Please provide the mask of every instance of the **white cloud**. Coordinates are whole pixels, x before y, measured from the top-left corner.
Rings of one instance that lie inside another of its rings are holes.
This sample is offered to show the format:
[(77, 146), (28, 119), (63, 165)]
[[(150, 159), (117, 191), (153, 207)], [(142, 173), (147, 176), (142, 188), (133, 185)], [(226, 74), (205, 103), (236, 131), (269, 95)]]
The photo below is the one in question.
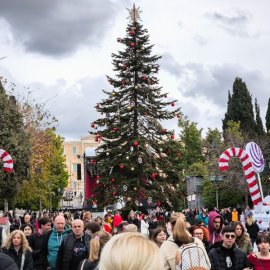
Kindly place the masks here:
[[(111, 89), (106, 81), (105, 74), (113, 75), (111, 60), (111, 53), (115, 53), (121, 48), (116, 38), (125, 35), (128, 13), (126, 9), (131, 7), (133, 2), (121, 0), (102, 0), (102, 9), (99, 1), (56, 1), (49, 0), (38, 4), (33, 0), (11, 0), (2, 3), (0, 13), (0, 57), (8, 56), (0, 61), (0, 74), (17, 83), (18, 89), (23, 92), (23, 86), (30, 87), (34, 92), (35, 97), (42, 102), (47, 101), (47, 107), (60, 123), (58, 132), (65, 137), (79, 137), (88, 133), (90, 123), (97, 117), (94, 106), (102, 97), (102, 89)], [(228, 90), (231, 90), (235, 77), (241, 77), (246, 83), (253, 97), (256, 97), (261, 108), (261, 116), (264, 120), (269, 93), (268, 86), (270, 82), (269, 63), (270, 28), (268, 20), (269, 1), (261, 0), (259, 5), (252, 0), (226, 1), (221, 2), (212, 0), (200, 1), (173, 0), (165, 4), (163, 0), (151, 0), (145, 1), (137, 0), (136, 5), (141, 7), (141, 17), (144, 27), (149, 30), (150, 42), (154, 45), (153, 54), (163, 55), (159, 76), (160, 84), (164, 90), (169, 92), (169, 99), (177, 98), (183, 113), (205, 130), (209, 127), (221, 127), (221, 121), (226, 110)], [(164, 124), (177, 131), (177, 119)]]

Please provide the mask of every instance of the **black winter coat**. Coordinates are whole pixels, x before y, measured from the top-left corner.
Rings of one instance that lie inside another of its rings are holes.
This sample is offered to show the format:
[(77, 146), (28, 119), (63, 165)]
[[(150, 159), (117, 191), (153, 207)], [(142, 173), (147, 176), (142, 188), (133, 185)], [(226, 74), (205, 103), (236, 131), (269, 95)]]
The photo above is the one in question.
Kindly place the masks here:
[(19, 270), (18, 266), (16, 264), (13, 260), (12, 258), (11, 258), (7, 255), (1, 252), (0, 253), (0, 270)]
[(29, 236), (28, 240), (29, 244), (32, 249), (33, 267), (34, 265), (33, 269), (40, 270), (46, 270), (48, 265), (46, 255), (46, 251), (44, 247), (45, 243), (45, 234), (41, 235), (37, 232)]
[(259, 229), (259, 227), (257, 223), (255, 221), (252, 225), (248, 225), (248, 223), (245, 224), (247, 230), (247, 234), (248, 233), (250, 238), (252, 239), (256, 239), (258, 235)]
[[(97, 265), (98, 267), (99, 260), (93, 261), (95, 262), (90, 262), (86, 259), (82, 261), (78, 267), (77, 270), (93, 270), (97, 269)], [(83, 269), (82, 267), (83, 264)]]
[[(211, 270), (223, 270), (227, 268), (226, 265), (226, 256), (225, 249), (224, 247), (220, 245), (219, 247), (211, 249), (208, 255), (211, 263)], [(233, 256), (232, 260), (233, 268), (235, 270), (242, 270), (250, 266), (250, 264), (245, 253), (241, 250), (235, 246), (233, 246), (232, 249)]]
[[(73, 251), (74, 246), (77, 239), (75, 237), (73, 233), (70, 233), (62, 242), (59, 248), (58, 254), (57, 257), (56, 269), (59, 270), (66, 270), (70, 269), (70, 264), (72, 259)], [(87, 258), (89, 254), (89, 248), (90, 236), (87, 234), (85, 232), (83, 238), (82, 236), (82, 241), (84, 241), (84, 243), (87, 249)]]
[[(8, 249), (3, 249), (3, 252), (13, 259), (20, 270), (22, 258), (22, 252), (20, 249), (18, 252), (12, 247)], [(25, 256), (25, 258), (23, 270), (33, 270), (33, 262), (32, 255), (30, 251), (26, 251)]]

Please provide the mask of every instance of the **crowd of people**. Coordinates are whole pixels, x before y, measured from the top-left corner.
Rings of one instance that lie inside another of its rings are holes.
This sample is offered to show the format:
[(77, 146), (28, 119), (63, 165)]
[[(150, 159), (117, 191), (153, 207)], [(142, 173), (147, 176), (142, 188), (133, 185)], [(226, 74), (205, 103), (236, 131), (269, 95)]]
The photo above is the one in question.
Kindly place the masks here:
[[(228, 269), (235, 270), (252, 269), (257, 270), (270, 269), (270, 237), (268, 232), (260, 232), (257, 223), (253, 219), (253, 214), (248, 206), (240, 216), (237, 210), (228, 208), (219, 210), (215, 208), (211, 212), (206, 209), (194, 210), (186, 209), (181, 212), (166, 212), (158, 207), (143, 214), (132, 210), (125, 216), (119, 212), (108, 212), (103, 216), (94, 217), (90, 211), (83, 211), (72, 214), (68, 212), (57, 212), (53, 213), (45, 212), (41, 214), (26, 213), (20, 217), (8, 213), (10, 225), (10, 231), (5, 230), (0, 225), (0, 242), (1, 246), (0, 259), (0, 269), (11, 270), (84, 270), (96, 269), (101, 270), (110, 270), (143, 269), (184, 270), (193, 267), (201, 267), (206, 270), (219, 270)], [(255, 242), (257, 248), (254, 250)]]

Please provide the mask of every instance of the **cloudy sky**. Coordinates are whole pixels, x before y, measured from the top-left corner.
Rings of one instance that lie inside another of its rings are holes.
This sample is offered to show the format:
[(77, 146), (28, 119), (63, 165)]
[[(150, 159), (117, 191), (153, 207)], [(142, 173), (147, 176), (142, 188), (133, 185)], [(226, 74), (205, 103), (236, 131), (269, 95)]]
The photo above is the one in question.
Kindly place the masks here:
[[(270, 83), (270, 26), (269, 19), (270, 2), (266, 0), (257, 1), (251, 0), (146, 0), (142, 1), (114, 0), (48, 0), (44, 1), (28, 0), (0, 0), (0, 75), (17, 85), (16, 90), (20, 96), (26, 95), (26, 87), (39, 103), (45, 103), (47, 108), (59, 121), (58, 133), (67, 139), (76, 138), (87, 135), (92, 121), (99, 117), (93, 108), (103, 97), (101, 89), (112, 90), (106, 80), (105, 74), (112, 75), (111, 53), (123, 48), (116, 41), (117, 37), (124, 37), (128, 19), (128, 8), (132, 7), (133, 2), (140, 7), (142, 24), (149, 30), (150, 42), (155, 45), (152, 53), (161, 55), (159, 78), (164, 90), (169, 92), (169, 99), (178, 99), (177, 105), (181, 107), (184, 114), (206, 131), (208, 127), (221, 129), (221, 123), (226, 110), (228, 93), (236, 77), (240, 77), (245, 81), (253, 99), (257, 98), (261, 109), (261, 116), (264, 122), (270, 92), (268, 87)], [(177, 130), (177, 119), (163, 124)]]

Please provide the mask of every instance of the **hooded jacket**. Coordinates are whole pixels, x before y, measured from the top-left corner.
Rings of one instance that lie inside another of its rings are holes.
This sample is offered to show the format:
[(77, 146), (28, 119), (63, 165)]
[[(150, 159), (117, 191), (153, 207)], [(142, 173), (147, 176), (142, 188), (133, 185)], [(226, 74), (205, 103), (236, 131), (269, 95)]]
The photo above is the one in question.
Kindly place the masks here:
[[(221, 231), (223, 226), (223, 221), (222, 217), (219, 213), (215, 211), (211, 211), (208, 216), (209, 218), (208, 224), (208, 228), (210, 240), (209, 239), (210, 244), (213, 244), (217, 242), (222, 241)], [(221, 221), (220, 227), (218, 231), (215, 231), (214, 228), (214, 221), (216, 217), (220, 217)]]
[(56, 269), (56, 266), (57, 254), (62, 241), (63, 241), (66, 236), (71, 232), (71, 229), (69, 225), (65, 225), (64, 231), (60, 233), (58, 232), (56, 232), (55, 227), (47, 233), (45, 235), (45, 241), (44, 239), (45, 248), (44, 246), (45, 254), (47, 254), (48, 265), (52, 268), (50, 269)]

